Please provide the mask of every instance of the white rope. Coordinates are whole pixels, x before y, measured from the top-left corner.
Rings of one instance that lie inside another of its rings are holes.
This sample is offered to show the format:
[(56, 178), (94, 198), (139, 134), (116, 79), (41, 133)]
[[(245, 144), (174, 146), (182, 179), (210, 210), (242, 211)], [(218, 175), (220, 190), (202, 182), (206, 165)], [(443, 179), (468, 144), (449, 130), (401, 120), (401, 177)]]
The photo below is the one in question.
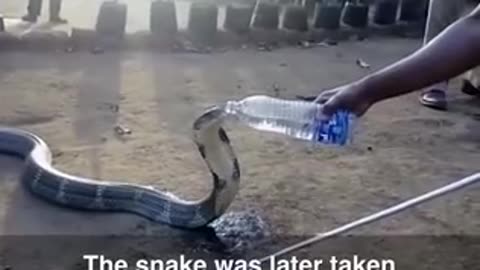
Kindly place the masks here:
[(263, 263), (273, 257), (280, 256), (324, 240), (336, 235), (349, 231), (356, 228), (390, 216), (438, 197), (443, 196), (476, 183), (480, 181), (480, 173), (475, 174), (458, 181), (424, 194), (401, 203), (397, 205), (383, 210), (376, 213), (357, 220), (332, 230), (323, 233), (319, 233), (309, 239), (293, 245), (274, 253), (259, 260)]

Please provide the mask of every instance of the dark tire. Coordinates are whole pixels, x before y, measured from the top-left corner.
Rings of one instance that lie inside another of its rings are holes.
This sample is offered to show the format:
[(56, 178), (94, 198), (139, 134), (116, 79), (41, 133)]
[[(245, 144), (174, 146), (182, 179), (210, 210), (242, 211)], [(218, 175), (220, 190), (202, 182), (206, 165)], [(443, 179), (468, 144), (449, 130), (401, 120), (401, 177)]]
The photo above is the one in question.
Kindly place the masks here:
[(238, 33), (243, 33), (248, 32), (250, 28), (250, 24), (253, 13), (254, 6), (237, 6), (229, 5), (226, 9), (224, 28), (233, 32)]
[(173, 35), (177, 33), (177, 19), (175, 6), (174, 2), (169, 2), (160, 0), (156, 0), (151, 3), (150, 16), (150, 30), (152, 35), (156, 36)]
[(303, 4), (305, 8), (307, 11), (309, 17), (313, 17), (313, 16), (315, 12), (315, 8), (318, 1), (316, 0), (304, 0)]
[(190, 14), (188, 23), (188, 27), (189, 31), (192, 36), (200, 41), (207, 42), (211, 41), (215, 38), (217, 31), (217, 23), (218, 11), (217, 6), (213, 4), (201, 3), (192, 3), (190, 7)]
[(377, 24), (380, 25), (392, 25), (396, 23), (398, 7), (399, 5), (399, 1), (397, 0), (380, 0), (376, 5), (376, 9), (375, 9), (373, 21)]
[(331, 30), (337, 30), (340, 26), (340, 20), (343, 8), (341, 5), (333, 5), (317, 4), (313, 21), (314, 28), (321, 28)]
[(265, 29), (271, 30), (278, 29), (280, 8), (278, 4), (275, 4), (263, 2), (259, 2), (256, 7), (253, 19), (252, 26), (256, 28)]
[(302, 6), (291, 5), (293, 6), (288, 6), (286, 7), (284, 16), (283, 21), (283, 28), (296, 31), (304, 32), (308, 30), (308, 14), (306, 9)]
[(105, 36), (112, 37), (121, 38), (125, 35), (127, 12), (127, 8), (126, 4), (122, 3), (117, 3), (113, 1), (107, 1), (103, 2), (100, 8), (99, 13), (97, 18), (96, 31), (100, 36)]
[(428, 1), (420, 0), (403, 0), (400, 7), (400, 15), (399, 20), (401, 21), (410, 22), (414, 22), (422, 20), (424, 18), (425, 10), (427, 6)]
[(358, 5), (350, 3), (347, 3), (344, 10), (343, 19), (343, 23), (344, 23), (349, 26), (356, 28), (365, 28), (368, 26), (369, 18), (369, 6), (365, 4), (358, 4)]

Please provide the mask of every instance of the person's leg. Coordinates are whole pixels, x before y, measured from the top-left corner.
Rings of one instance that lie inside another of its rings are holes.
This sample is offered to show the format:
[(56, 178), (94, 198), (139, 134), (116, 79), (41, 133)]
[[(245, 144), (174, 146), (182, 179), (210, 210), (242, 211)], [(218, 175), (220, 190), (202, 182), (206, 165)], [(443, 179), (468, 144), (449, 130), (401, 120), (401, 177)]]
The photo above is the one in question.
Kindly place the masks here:
[[(428, 43), (446, 28), (461, 17), (464, 11), (466, 5), (465, 0), (430, 0), (424, 40), (424, 45)], [(436, 109), (444, 110), (447, 108), (446, 93), (448, 86), (448, 80), (431, 86), (424, 91), (420, 97), (420, 102), (424, 105)]]
[(61, 18), (60, 16), (61, 4), (62, 0), (50, 0), (50, 21), (56, 23), (64, 23), (68, 22), (66, 20)]
[(36, 22), (38, 16), (40, 15), (42, 6), (42, 0), (29, 0), (28, 6), (27, 9), (27, 14), (21, 18), (25, 21), (34, 22)]

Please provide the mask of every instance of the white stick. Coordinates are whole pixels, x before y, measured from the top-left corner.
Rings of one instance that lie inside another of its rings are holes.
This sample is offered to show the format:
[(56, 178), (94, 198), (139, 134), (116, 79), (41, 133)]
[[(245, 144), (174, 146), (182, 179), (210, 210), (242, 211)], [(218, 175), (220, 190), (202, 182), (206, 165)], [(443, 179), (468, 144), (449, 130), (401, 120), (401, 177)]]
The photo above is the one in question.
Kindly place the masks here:
[(263, 263), (273, 257), (280, 256), (305, 247), (324, 240), (333, 236), (349, 231), (353, 229), (393, 215), (410, 208), (426, 202), (438, 197), (448, 194), (476, 183), (480, 181), (480, 173), (475, 174), (448, 185), (411, 199), (392, 207), (383, 210), (376, 213), (360, 219), (324, 233), (319, 233), (311, 238), (294, 245), (288, 247), (259, 260)]

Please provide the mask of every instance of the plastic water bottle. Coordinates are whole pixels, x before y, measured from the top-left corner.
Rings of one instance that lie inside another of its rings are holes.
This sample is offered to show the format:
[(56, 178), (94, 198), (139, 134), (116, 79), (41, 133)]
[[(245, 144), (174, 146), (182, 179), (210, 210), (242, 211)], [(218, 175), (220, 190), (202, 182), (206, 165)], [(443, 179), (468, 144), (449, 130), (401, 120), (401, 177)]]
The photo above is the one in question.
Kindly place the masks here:
[(351, 141), (354, 120), (355, 116), (353, 114), (343, 111), (339, 111), (329, 118), (320, 113), (321, 105), (316, 103), (304, 101), (278, 99), (262, 95), (257, 95), (248, 97), (238, 101), (230, 101), (226, 102), (224, 109), (227, 114), (235, 117), (249, 126), (258, 130), (273, 132), (283, 134), (298, 139), (304, 140), (318, 144), (326, 144), (345, 145)]

